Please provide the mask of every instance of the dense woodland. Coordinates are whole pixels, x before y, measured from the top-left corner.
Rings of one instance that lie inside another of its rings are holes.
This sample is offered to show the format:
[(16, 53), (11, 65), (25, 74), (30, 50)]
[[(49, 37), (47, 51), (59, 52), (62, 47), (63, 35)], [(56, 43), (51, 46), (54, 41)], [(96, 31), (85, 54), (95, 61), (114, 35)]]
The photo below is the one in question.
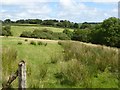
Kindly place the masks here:
[[(37, 30), (32, 31), (34, 32), (30, 32), (26, 31), (21, 34), (20, 37), (37, 38), (44, 39), (59, 40), (57, 39), (64, 40), (73, 40), (85, 42), (89, 42), (91, 43), (104, 45), (109, 46), (116, 47), (120, 48), (120, 20), (119, 18), (111, 17), (109, 18), (104, 20), (103, 22), (99, 23), (89, 23), (85, 22), (81, 24), (75, 23), (65, 20), (59, 20), (61, 21), (55, 20), (46, 20), (32, 19), (22, 20), (12, 21), (9, 19), (7, 19), (3, 21), (2, 22), (4, 26), (3, 28), (2, 26), (2, 31), (1, 35), (6, 36), (10, 36), (13, 34), (10, 31), (10, 25), (20, 24), (34, 24), (45, 25), (49, 26), (65, 28), (63, 32), (64, 33), (56, 33), (46, 29), (41, 30), (43, 31)], [(75, 31), (70, 31), (69, 28), (73, 28), (74, 30)]]

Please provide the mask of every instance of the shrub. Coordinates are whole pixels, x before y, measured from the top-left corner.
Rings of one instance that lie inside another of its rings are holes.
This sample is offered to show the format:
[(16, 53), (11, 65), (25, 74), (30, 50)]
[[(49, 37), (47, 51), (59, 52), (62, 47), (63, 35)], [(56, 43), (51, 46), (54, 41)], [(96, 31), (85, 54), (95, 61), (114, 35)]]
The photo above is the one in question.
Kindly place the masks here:
[(2, 32), (0, 34), (2, 34), (4, 36), (12, 36), (11, 30), (11, 26), (9, 25), (4, 26), (2, 28)]
[(21, 37), (25, 37), (30, 38), (32, 33), (29, 31), (23, 31), (21, 35), (19, 36)]
[(58, 33), (45, 29), (41, 30), (37, 30), (37, 29), (32, 32), (33, 33), (26, 31), (28, 32), (24, 31), (20, 36), (21, 37), (25, 37), (34, 38), (47, 39), (53, 40), (57, 39), (58, 41), (58, 39), (63, 40), (68, 40), (71, 38), (69, 37), (64, 33)]
[(114, 47), (118, 47), (119, 49), (120, 45), (119, 42), (120, 44), (120, 29), (118, 29), (120, 26), (119, 22), (120, 24), (120, 19), (114, 17), (110, 17), (112, 18), (109, 18), (105, 20), (101, 23), (102, 24), (98, 26), (98, 24), (92, 32), (91, 35), (91, 41), (92, 43), (105, 45)]
[(40, 41), (36, 44), (41, 45), (42, 45), (44, 44)]
[(58, 41), (58, 45), (62, 45), (62, 42)]
[(85, 42), (90, 42), (90, 38), (91, 38), (89, 34), (90, 34), (91, 31), (87, 29), (85, 30), (74, 30), (72, 38), (72, 40), (75, 40)]
[(73, 35), (73, 34), (69, 29), (64, 29), (63, 33), (65, 33), (70, 39)]
[(20, 41), (19, 40), (18, 45), (22, 45), (22, 42)]
[(86, 22), (82, 23), (82, 25), (80, 26), (80, 30), (81, 29), (91, 28), (91, 24), (90, 24)]
[(47, 46), (47, 43), (45, 43), (44, 46)]
[(28, 40), (29, 39), (25, 39), (26, 43)]
[(36, 45), (36, 42), (35, 41), (31, 41), (30, 44), (32, 45)]

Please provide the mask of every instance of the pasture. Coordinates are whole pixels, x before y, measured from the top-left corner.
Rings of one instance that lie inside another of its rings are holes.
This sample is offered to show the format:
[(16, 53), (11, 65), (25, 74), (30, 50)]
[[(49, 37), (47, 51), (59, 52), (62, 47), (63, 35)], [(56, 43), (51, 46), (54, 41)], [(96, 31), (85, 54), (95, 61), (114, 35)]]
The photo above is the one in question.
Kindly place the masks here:
[[(6, 81), (8, 76), (16, 70), (17, 64), (20, 60), (25, 60), (25, 61), (27, 65), (27, 87), (30, 88), (77, 88), (106, 88), (118, 88), (118, 79), (117, 75), (118, 75), (117, 67), (118, 53), (118, 49), (116, 48), (112, 48), (104, 46), (83, 43), (79, 42), (65, 41), (60, 41), (59, 43), (52, 40), (46, 41), (47, 40), (30, 39), (13, 37), (1, 37), (0, 40), (2, 40), (3, 57), (5, 56), (9, 58), (11, 58), (8, 62), (4, 62), (4, 60), (8, 60), (7, 58), (3, 58), (3, 63), (2, 63), (4, 71), (3, 72), (3, 77), (4, 81)], [(14, 81), (11, 87), (17, 87), (17, 81), (18, 80)], [(10, 60), (12, 59), (11, 55), (16, 55), (15, 60)], [(33, 45), (29, 43), (33, 40), (36, 44), (37, 45)], [(39, 40), (40, 41), (44, 44), (42, 45), (38, 45)], [(48, 43), (45, 47), (44, 43)], [(8, 67), (7, 66), (8, 64), (12, 65)], [(23, 44), (18, 44), (18, 42), (20, 42)], [(81, 76), (81, 77), (78, 76), (82, 75)], [(12, 68), (10, 69), (7, 68)]]
[[(36, 29), (40, 30), (45, 29), (45, 28), (54, 32), (63, 32), (64, 28), (57, 28), (53, 27), (41, 26), (35, 25), (31, 26), (30, 24), (30, 27), (28, 23), (27, 27), (25, 24), (25, 26), (21, 25), (23, 26), (11, 26), (11, 31), (13, 35), (14, 36), (15, 36), (19, 37), (22, 32), (25, 31), (31, 31), (31, 32), (35, 30)], [(68, 29), (72, 31), (74, 30), (70, 29)]]

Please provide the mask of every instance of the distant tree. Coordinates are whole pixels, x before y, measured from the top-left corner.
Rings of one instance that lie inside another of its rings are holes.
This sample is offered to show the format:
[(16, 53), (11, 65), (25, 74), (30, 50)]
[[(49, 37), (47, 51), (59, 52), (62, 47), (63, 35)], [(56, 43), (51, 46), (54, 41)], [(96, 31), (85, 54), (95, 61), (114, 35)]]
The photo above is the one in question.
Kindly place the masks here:
[(112, 18), (109, 18), (105, 20), (104, 20), (102, 24), (96, 27), (96, 31), (95, 29), (93, 33), (93, 30), (91, 36), (92, 37), (92, 41), (93, 43), (97, 43), (106, 45), (111, 46), (120, 47), (120, 43), (119, 45), (120, 41), (120, 19), (114, 17), (110, 17)]
[(79, 28), (79, 24), (76, 23), (72, 26), (75, 28)]
[(47, 25), (54, 26), (54, 21), (52, 20), (44, 20), (43, 22), (42, 20), (42, 25)]
[(84, 29), (92, 27), (91, 26), (89, 23), (85, 22), (81, 24), (83, 25), (80, 26), (80, 29)]
[(71, 31), (68, 29), (64, 29), (63, 33), (64, 33), (70, 38), (71, 38), (73, 34), (72, 31)]
[(2, 28), (1, 35), (4, 36), (12, 36), (11, 30), (11, 26), (9, 25), (4, 26)]
[(4, 19), (4, 23), (9, 24), (7, 23), (11, 23), (11, 20), (10, 19), (6, 19), (5, 21)]
[(83, 30), (75, 29), (73, 33), (72, 40), (80, 41), (85, 42), (90, 42), (90, 36), (89, 35), (91, 31), (89, 30)]
[(17, 20), (16, 23), (21, 23), (21, 24), (25, 23), (25, 20), (23, 19), (19, 20)]
[(63, 26), (62, 22), (58, 22), (56, 25), (56, 26), (60, 27), (64, 27)]
[(32, 33), (29, 31), (23, 31), (21, 35), (19, 36), (22, 37), (29, 37), (30, 38)]
[(37, 30), (35, 30), (32, 32), (25, 31), (23, 32), (22, 33), (20, 36), (21, 37), (36, 38), (45, 39), (49, 39), (53, 40), (57, 39), (58, 41), (58, 39), (62, 40), (66, 40), (71, 39), (64, 33), (59, 33), (48, 30), (47, 29), (39, 30), (35, 29)]

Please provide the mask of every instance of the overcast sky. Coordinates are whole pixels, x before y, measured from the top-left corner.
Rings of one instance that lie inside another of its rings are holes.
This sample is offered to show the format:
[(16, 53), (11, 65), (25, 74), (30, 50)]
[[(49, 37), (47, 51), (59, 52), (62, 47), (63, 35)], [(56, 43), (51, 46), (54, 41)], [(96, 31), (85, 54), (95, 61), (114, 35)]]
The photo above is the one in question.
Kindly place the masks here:
[(118, 0), (1, 0), (0, 3), (2, 3), (1, 7), (0, 8), (1, 11), (0, 16), (1, 16), (0, 19), (4, 20), (5, 19), (10, 18), (11, 20), (24, 19), (43, 19), (52, 19), (65, 20), (69, 20), (73, 22), (100, 22), (107, 18), (112, 17), (118, 17)]

